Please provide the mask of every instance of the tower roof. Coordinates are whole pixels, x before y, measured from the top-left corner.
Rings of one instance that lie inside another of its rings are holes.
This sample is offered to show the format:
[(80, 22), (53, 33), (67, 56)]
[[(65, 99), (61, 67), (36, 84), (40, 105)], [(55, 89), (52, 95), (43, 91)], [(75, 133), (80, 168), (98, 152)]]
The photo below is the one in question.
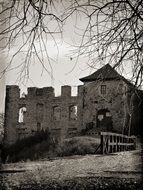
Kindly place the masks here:
[(80, 81), (85, 82), (89, 82), (99, 80), (110, 80), (117, 79), (115, 80), (123, 79), (123, 77), (112, 67), (108, 64), (107, 64), (92, 74), (83, 78), (80, 79)]

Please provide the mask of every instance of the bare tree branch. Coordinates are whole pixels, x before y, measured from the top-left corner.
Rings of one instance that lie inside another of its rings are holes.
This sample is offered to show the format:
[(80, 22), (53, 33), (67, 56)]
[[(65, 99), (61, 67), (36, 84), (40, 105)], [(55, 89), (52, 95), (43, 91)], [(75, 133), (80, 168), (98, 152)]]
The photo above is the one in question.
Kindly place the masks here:
[[(84, 17), (86, 25), (82, 32), (80, 29), (79, 36), (81, 40), (77, 48), (76, 52), (73, 52), (74, 56), (77, 57), (75, 65), (78, 61), (78, 58), (83, 55), (89, 57), (92, 68), (96, 64), (104, 64), (109, 63), (115, 67), (125, 67), (130, 62), (132, 69), (132, 74), (131, 78), (135, 83), (136, 86), (141, 86), (142, 82), (143, 44), (143, 0), (101, 0), (97, 1), (93, 0), (70, 0), (68, 3), (64, 0), (24, 0), (26, 1), (18, 0), (11, 0), (3, 4), (3, 8), (0, 13), (1, 17), (0, 27), (3, 28), (0, 33), (1, 42), (7, 38), (5, 48), (12, 49), (13, 44), (17, 42), (19, 38), (23, 38), (23, 43), (19, 44), (17, 52), (13, 56), (11, 61), (2, 74), (3, 74), (7, 71), (15, 57), (20, 53), (27, 49), (27, 53), (21, 68), (22, 68), (21, 72), (27, 76), (29, 75), (28, 70), (31, 63), (31, 59), (34, 55), (45, 70), (52, 76), (52, 65), (50, 62), (50, 58), (46, 46), (47, 41), (44, 39), (51, 38), (56, 44), (55, 35), (60, 35), (62, 37), (63, 26), (72, 15), (80, 15)], [(45, 65), (43, 55), (44, 50), (51, 70), (47, 70)], [(38, 42), (41, 50), (39, 51), (36, 44)], [(62, 10), (58, 11), (58, 6), (62, 6)]]

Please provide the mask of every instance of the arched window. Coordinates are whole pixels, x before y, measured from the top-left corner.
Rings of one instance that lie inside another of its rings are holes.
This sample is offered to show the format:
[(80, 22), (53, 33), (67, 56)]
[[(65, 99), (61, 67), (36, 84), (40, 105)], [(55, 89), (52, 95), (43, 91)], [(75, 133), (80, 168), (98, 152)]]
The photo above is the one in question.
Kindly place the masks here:
[(53, 106), (53, 119), (59, 121), (61, 118), (61, 108), (59, 106), (55, 106), (54, 108)]
[(24, 121), (24, 116), (27, 110), (26, 111), (26, 107), (23, 107), (19, 109), (19, 116), (18, 121), (19, 123), (23, 123)]
[(69, 119), (72, 120), (77, 120), (77, 106), (75, 105), (73, 105), (69, 107)]

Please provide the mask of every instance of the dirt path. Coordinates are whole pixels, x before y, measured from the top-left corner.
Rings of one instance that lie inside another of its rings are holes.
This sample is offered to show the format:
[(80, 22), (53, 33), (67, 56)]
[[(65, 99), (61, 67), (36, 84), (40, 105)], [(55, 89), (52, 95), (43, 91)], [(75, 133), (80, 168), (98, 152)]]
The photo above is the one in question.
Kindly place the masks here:
[[(2, 170), (8, 173), (0, 173), (0, 189), (8, 189), (13, 190), (18, 189), (22, 190), (41, 189), (56, 189), (55, 186), (59, 189), (63, 189), (63, 187), (67, 189), (90, 189), (91, 184), (93, 189), (103, 189), (106, 185), (110, 186), (112, 183), (112, 189), (116, 189), (118, 187), (124, 189), (130, 185), (131, 189), (138, 189), (140, 186), (142, 168), (141, 157), (141, 153), (138, 149), (137, 151), (122, 152), (110, 155), (92, 155), (78, 156), (74, 156), (63, 158), (57, 158), (53, 160), (49, 161), (25, 162), (9, 164), (4, 164)], [(7, 172), (11, 170), (14, 172)]]
[(77, 156), (73, 156), (65, 158), (58, 158), (54, 160), (48, 161), (43, 161), (31, 162), (21, 163), (7, 164), (3, 166), (4, 171), (5, 170), (27, 170), (27, 172), (36, 172), (38, 175), (38, 172), (43, 172), (44, 174), (47, 172), (46, 176), (57, 178), (79, 177), (88, 176), (94, 175), (95, 176), (103, 175), (104, 176), (114, 175), (122, 177), (123, 176), (121, 175), (129, 177), (128, 176), (140, 175), (142, 169), (141, 166), (142, 165), (141, 160), (141, 153), (138, 149), (137, 151), (122, 152), (110, 155), (93, 155)]

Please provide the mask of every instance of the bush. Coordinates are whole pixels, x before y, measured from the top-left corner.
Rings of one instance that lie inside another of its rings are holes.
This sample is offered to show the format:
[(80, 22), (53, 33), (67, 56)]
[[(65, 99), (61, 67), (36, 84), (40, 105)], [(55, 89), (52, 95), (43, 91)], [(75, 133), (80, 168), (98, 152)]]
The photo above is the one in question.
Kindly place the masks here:
[(4, 159), (3, 160), (4, 163), (7, 157), (7, 161), (10, 162), (17, 162), (22, 160), (25, 161), (28, 159), (33, 160), (35, 160), (43, 158), (61, 156), (81, 155), (90, 154), (95, 154), (97, 149), (99, 150), (98, 148), (100, 143), (97, 138), (96, 138), (85, 136), (74, 137), (66, 139), (63, 139), (62, 142), (55, 138), (47, 131), (41, 131), (32, 136), (19, 140), (14, 144), (4, 149), (2, 154)]
[(52, 139), (50, 134), (48, 130), (45, 131), (41, 130), (42, 131), (38, 132), (32, 136), (30, 136), (26, 138), (19, 140), (14, 144), (8, 147), (4, 147), (2, 151), (2, 156), (3, 154), (2, 160), (4, 163), (7, 157), (8, 159), (8, 161), (11, 162), (16, 162), (22, 160), (30, 159), (33, 160), (37, 159), (41, 156), (43, 152), (48, 151), (49, 151), (52, 146), (55, 147), (55, 141)]
[(57, 150), (57, 155), (60, 156), (65, 156), (78, 155), (93, 154), (97, 153), (96, 151), (99, 146), (99, 144), (96, 139), (97, 138), (83, 136), (81, 137), (75, 137), (63, 140), (63, 142), (59, 145), (58, 146), (56, 152)]

